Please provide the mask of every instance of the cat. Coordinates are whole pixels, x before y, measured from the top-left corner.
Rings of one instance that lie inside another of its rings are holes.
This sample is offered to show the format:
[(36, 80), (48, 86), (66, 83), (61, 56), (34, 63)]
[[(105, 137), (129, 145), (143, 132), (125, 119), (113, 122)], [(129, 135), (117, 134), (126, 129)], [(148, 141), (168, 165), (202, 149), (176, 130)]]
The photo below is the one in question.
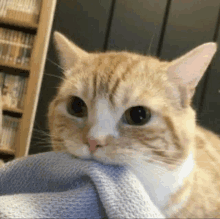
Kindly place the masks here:
[(139, 171), (138, 165), (145, 165), (149, 179), (146, 183), (146, 187), (152, 200), (166, 217), (179, 218), (197, 218), (220, 217), (220, 141), (217, 135), (201, 127), (196, 124), (196, 113), (191, 106), (191, 102), (196, 86), (208, 67), (217, 49), (216, 43), (205, 43), (173, 61), (162, 61), (158, 58), (124, 51), (118, 52), (114, 51), (89, 53), (77, 46), (59, 32), (55, 32), (54, 37), (56, 46), (65, 77), (49, 107), (48, 114), (48, 119), (53, 149), (56, 151), (65, 150), (73, 155), (82, 159), (92, 158), (106, 164), (118, 164), (129, 165), (135, 170), (138, 177), (144, 174)]

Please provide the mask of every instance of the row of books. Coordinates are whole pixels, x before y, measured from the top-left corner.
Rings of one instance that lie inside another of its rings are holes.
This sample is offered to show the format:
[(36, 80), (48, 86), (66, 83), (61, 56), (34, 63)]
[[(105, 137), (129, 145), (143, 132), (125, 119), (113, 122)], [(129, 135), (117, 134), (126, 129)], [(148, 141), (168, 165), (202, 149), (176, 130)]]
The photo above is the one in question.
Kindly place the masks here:
[(2, 136), (1, 140), (0, 149), (1, 151), (1, 147), (8, 148), (13, 150), (14, 148), (16, 132), (17, 132), (19, 122), (19, 118), (12, 117), (7, 115), (3, 115), (2, 126)]
[(31, 52), (33, 47), (34, 39), (35, 36), (31, 34), (25, 33), (21, 31), (17, 31), (4, 28), (0, 28), (0, 61), (9, 64), (18, 64), (24, 66), (28, 66), (30, 63)]
[(9, 107), (10, 108), (14, 108), (23, 109), (26, 91), (27, 85), (27, 78), (19, 75), (15, 75), (7, 74), (3, 72), (0, 72), (0, 89), (2, 94), (2, 98), (3, 106)]
[(1, 0), (0, 3), (0, 17), (27, 22), (31, 22), (36, 23), (38, 22), (39, 12), (40, 12), (41, 0)]

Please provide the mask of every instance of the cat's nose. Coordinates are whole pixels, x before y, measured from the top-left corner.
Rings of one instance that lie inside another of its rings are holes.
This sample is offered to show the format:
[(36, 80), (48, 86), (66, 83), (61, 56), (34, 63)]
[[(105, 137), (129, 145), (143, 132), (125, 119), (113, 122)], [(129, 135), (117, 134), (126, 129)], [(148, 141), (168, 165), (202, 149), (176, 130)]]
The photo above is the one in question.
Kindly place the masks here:
[(89, 137), (88, 140), (89, 146), (89, 150), (92, 154), (93, 153), (97, 150), (97, 148), (106, 146), (107, 145), (104, 138), (103, 140), (102, 140)]

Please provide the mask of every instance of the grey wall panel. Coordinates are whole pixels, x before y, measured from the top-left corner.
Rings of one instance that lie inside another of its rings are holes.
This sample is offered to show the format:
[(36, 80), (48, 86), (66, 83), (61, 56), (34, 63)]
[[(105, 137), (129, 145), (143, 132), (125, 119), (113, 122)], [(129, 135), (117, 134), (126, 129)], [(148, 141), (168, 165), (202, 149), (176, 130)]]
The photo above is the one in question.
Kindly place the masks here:
[(94, 0), (90, 1), (86, 0), (61, 0), (57, 6), (57, 10), (55, 16), (55, 22), (54, 29), (60, 31), (73, 40), (74, 42), (88, 51), (99, 50), (103, 50), (103, 46), (104, 44), (107, 25), (112, 0), (103, 0), (105, 1)]
[(167, 59), (172, 59), (177, 57), (183, 54), (193, 48), (205, 42), (212, 41), (215, 30), (216, 20), (217, 22), (218, 13), (220, 2), (219, 0), (195, 0), (191, 1), (187, 0), (173, 0), (171, 3), (170, 12), (169, 10), (168, 20), (165, 32), (163, 44), (161, 53), (161, 57)]
[[(96, 0), (91, 1), (85, 0), (60, 0), (57, 5), (55, 14), (55, 18), (52, 31), (58, 30), (67, 36), (84, 49), (88, 51), (103, 50), (109, 15), (111, 7), (111, 0), (100, 1)], [(34, 129), (32, 136), (31, 146), (29, 152), (30, 154), (39, 152), (48, 151), (48, 145), (47, 119), (47, 113), (48, 105), (52, 98), (56, 94), (56, 89), (62, 79), (62, 70), (54, 64), (47, 60), (44, 75), (40, 96), (35, 122)], [(54, 47), (52, 37), (51, 38), (47, 58), (58, 64), (59, 64), (57, 56)]]
[[(170, 60), (176, 58), (181, 55), (199, 45), (206, 42), (213, 41), (213, 37), (215, 32), (216, 21), (217, 21), (220, 2), (219, 0), (195, 0), (191, 1), (187, 0), (172, 0), (169, 14), (161, 51), (161, 58)], [(198, 87), (194, 99), (194, 105), (197, 110), (199, 108), (200, 100), (203, 88), (204, 78), (203, 78)]]
[[(108, 45), (108, 50), (128, 50), (132, 51), (139, 52), (146, 54), (156, 55), (159, 40), (167, 1), (165, 0), (137, 0), (139, 1), (129, 0), (124, 1), (122, 0), (117, 0), (116, 3), (114, 13)], [(153, 41), (151, 47), (149, 52), (150, 42)]]
[[(220, 60), (220, 49), (218, 46), (218, 50), (210, 67), (210, 69), (208, 73), (207, 82), (204, 98), (202, 105), (201, 115), (199, 116), (199, 120), (200, 124), (215, 131), (216, 133), (220, 134)], [(219, 31), (217, 41), (218, 45), (220, 45), (220, 33)], [(219, 30), (220, 31), (220, 27)]]

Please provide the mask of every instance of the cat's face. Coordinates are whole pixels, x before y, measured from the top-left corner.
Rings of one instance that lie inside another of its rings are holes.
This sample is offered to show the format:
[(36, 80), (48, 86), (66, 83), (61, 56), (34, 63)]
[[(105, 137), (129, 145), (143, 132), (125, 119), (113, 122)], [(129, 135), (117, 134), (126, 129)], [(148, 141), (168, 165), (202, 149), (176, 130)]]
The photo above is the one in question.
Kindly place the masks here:
[[(192, 149), (194, 141), (195, 119), (195, 113), (189, 105), (196, 85), (207, 67), (216, 49), (216, 45), (212, 43), (201, 46), (179, 59), (172, 62), (160, 61), (156, 58), (125, 52), (93, 53), (87, 53), (70, 42), (61, 34), (56, 33), (55, 38), (60, 53), (62, 64), (65, 70), (65, 77), (56, 96), (50, 105), (49, 112), (49, 124), (53, 146), (55, 150), (66, 150), (81, 158), (93, 158), (104, 163), (117, 164), (128, 164), (134, 160), (146, 163), (155, 163), (168, 166), (177, 166), (185, 160)], [(192, 75), (188, 72), (191, 66)]]

